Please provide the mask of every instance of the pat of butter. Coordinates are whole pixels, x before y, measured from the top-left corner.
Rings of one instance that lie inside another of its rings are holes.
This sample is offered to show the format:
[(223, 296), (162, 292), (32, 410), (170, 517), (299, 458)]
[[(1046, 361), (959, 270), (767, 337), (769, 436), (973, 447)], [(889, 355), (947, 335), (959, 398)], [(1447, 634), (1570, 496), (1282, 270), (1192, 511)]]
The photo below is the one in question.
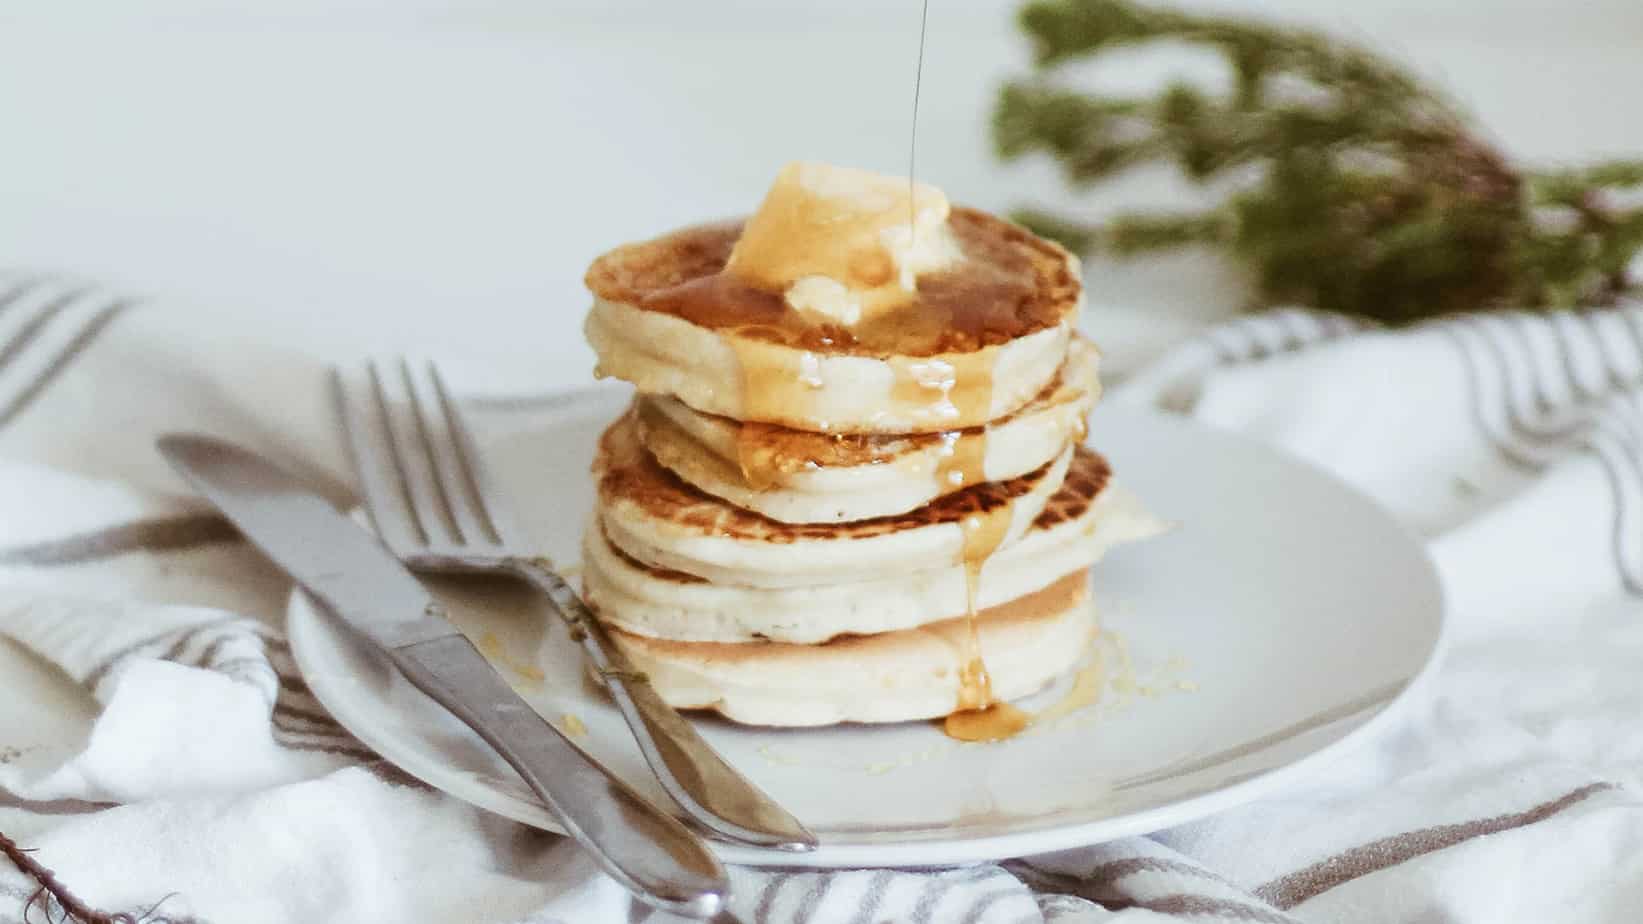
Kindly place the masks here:
[(918, 275), (950, 266), (963, 257), (947, 223), (951, 205), (937, 188), (863, 170), (799, 161), (783, 167), (757, 212), (749, 219), (727, 262), (726, 271), (764, 289), (783, 292), (789, 305), (814, 320), (855, 326), (884, 308), (906, 300), (915, 289)]

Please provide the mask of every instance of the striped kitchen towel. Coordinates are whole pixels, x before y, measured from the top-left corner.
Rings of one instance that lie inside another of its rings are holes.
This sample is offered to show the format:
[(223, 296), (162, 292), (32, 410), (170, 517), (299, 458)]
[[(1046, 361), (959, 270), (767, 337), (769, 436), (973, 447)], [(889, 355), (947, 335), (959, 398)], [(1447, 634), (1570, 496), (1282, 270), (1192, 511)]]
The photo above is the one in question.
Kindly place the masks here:
[[(952, 870), (734, 871), (736, 916), (748, 922), (1283, 922), (1625, 922), (1643, 908), (1643, 681), (1643, 306), (1573, 314), (1488, 314), (1393, 333), (1303, 311), (1268, 312), (1210, 330), (1112, 390), (1110, 400), (1157, 405), (1276, 443), (1352, 481), (1429, 537), (1453, 611), (1450, 654), (1423, 710), (1292, 791), (1187, 826), (1083, 849)], [(0, 276), (0, 633), (11, 637), (0, 671), (28, 650), (62, 673), (51, 690), (0, 683), (0, 729), (39, 727), (0, 744), (0, 923), (46, 920), (260, 922), (661, 922), (629, 902), (567, 843), (482, 813), (407, 779), (334, 724), (294, 670), (279, 625), (287, 584), (174, 481), (149, 449), (155, 433), (183, 427), (213, 431), (268, 451), (340, 499), (348, 492), (317, 363), (269, 349), (197, 311), (135, 303), (59, 278)]]

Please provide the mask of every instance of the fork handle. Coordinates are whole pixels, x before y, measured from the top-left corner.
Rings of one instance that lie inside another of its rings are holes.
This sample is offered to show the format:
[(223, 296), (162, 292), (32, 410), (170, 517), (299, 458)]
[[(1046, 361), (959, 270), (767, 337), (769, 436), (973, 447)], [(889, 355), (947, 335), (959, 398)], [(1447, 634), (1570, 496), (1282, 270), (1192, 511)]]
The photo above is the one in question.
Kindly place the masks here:
[(607, 873), (644, 902), (676, 914), (706, 919), (720, 911), (730, 891), (724, 869), (696, 835), (668, 813), (661, 811), (601, 767), (518, 696), (466, 638), (454, 635), (388, 649), (389, 656), (410, 682), (463, 721), (513, 767), (570, 834), (592, 854)]
[(694, 822), (717, 834), (744, 843), (798, 852), (816, 848), (816, 838), (793, 816), (732, 767), (700, 737), (693, 725), (666, 703), (617, 646), (602, 625), (564, 579), (541, 560), (518, 558), (507, 561), (507, 567), (545, 593), (566, 619), (634, 735), (646, 759), (666, 791)]

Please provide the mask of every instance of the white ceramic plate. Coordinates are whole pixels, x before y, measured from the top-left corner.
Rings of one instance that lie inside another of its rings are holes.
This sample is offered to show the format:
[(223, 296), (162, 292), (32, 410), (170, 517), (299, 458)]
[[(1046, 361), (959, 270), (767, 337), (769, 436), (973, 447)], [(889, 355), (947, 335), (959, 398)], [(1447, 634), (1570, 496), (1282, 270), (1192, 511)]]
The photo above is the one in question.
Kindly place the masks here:
[[(708, 741), (818, 833), (822, 847), (808, 856), (715, 844), (727, 862), (779, 865), (937, 865), (1030, 854), (1162, 829), (1276, 792), (1390, 723), (1433, 666), (1442, 633), (1442, 603), (1435, 572), (1420, 544), (1377, 506), (1326, 474), (1260, 445), (1170, 416), (1106, 406), (1092, 417), (1091, 442), (1111, 458), (1117, 477), (1180, 528), (1162, 538), (1118, 550), (1095, 569), (1096, 600), (1111, 634), (1099, 650), (1107, 669), (1099, 700), (1002, 744), (958, 744), (929, 723), (787, 731), (739, 727), (715, 718), (698, 721)], [(296, 594), (288, 610), (291, 646), (313, 692), (346, 727), (392, 762), (437, 788), (505, 816), (552, 831), (553, 820), (503, 763), (472, 735)], [(562, 625), (527, 593), (493, 583), (440, 583), (437, 588), (468, 633), (541, 713), (560, 726), (581, 724), (578, 742), (642, 793), (666, 804), (615, 710), (587, 685)], [(625, 390), (597, 389), (546, 400), (474, 408), (474, 421), (501, 480), (542, 527), (542, 548), (559, 562), (573, 562), (592, 496), (588, 468), (597, 434), (627, 400)], [(1031, 700), (1037, 710), (1064, 700), (1070, 681)]]

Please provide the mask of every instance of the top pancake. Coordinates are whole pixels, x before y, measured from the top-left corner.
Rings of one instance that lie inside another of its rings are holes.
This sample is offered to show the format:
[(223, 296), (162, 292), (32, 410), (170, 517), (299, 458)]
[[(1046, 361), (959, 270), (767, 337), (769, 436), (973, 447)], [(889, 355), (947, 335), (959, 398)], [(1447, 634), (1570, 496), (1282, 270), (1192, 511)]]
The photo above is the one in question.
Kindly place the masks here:
[(740, 221), (691, 226), (643, 243), (624, 245), (595, 259), (584, 280), (596, 297), (678, 317), (698, 326), (821, 353), (875, 356), (922, 356), (973, 352), (1062, 324), (1082, 291), (1075, 267), (1064, 249), (1006, 221), (972, 208), (954, 207), (948, 223), (966, 258), (957, 267), (919, 278), (915, 298), (858, 327), (811, 323), (784, 301), (780, 292), (763, 291), (720, 274), (743, 227)]
[(812, 431), (862, 433), (928, 432), (980, 425), (1016, 410), (1045, 387), (1063, 360), (1071, 328), (1083, 301), (1076, 257), (1017, 226), (974, 209), (955, 207), (948, 222), (965, 258), (952, 268), (922, 275), (908, 300), (854, 327), (813, 322), (786, 304), (781, 293), (757, 289), (721, 272), (740, 231), (740, 221), (694, 226), (649, 241), (622, 246), (594, 260), (584, 280), (596, 298), (585, 327), (603, 373), (632, 381), (645, 393), (672, 395), (701, 412)]

